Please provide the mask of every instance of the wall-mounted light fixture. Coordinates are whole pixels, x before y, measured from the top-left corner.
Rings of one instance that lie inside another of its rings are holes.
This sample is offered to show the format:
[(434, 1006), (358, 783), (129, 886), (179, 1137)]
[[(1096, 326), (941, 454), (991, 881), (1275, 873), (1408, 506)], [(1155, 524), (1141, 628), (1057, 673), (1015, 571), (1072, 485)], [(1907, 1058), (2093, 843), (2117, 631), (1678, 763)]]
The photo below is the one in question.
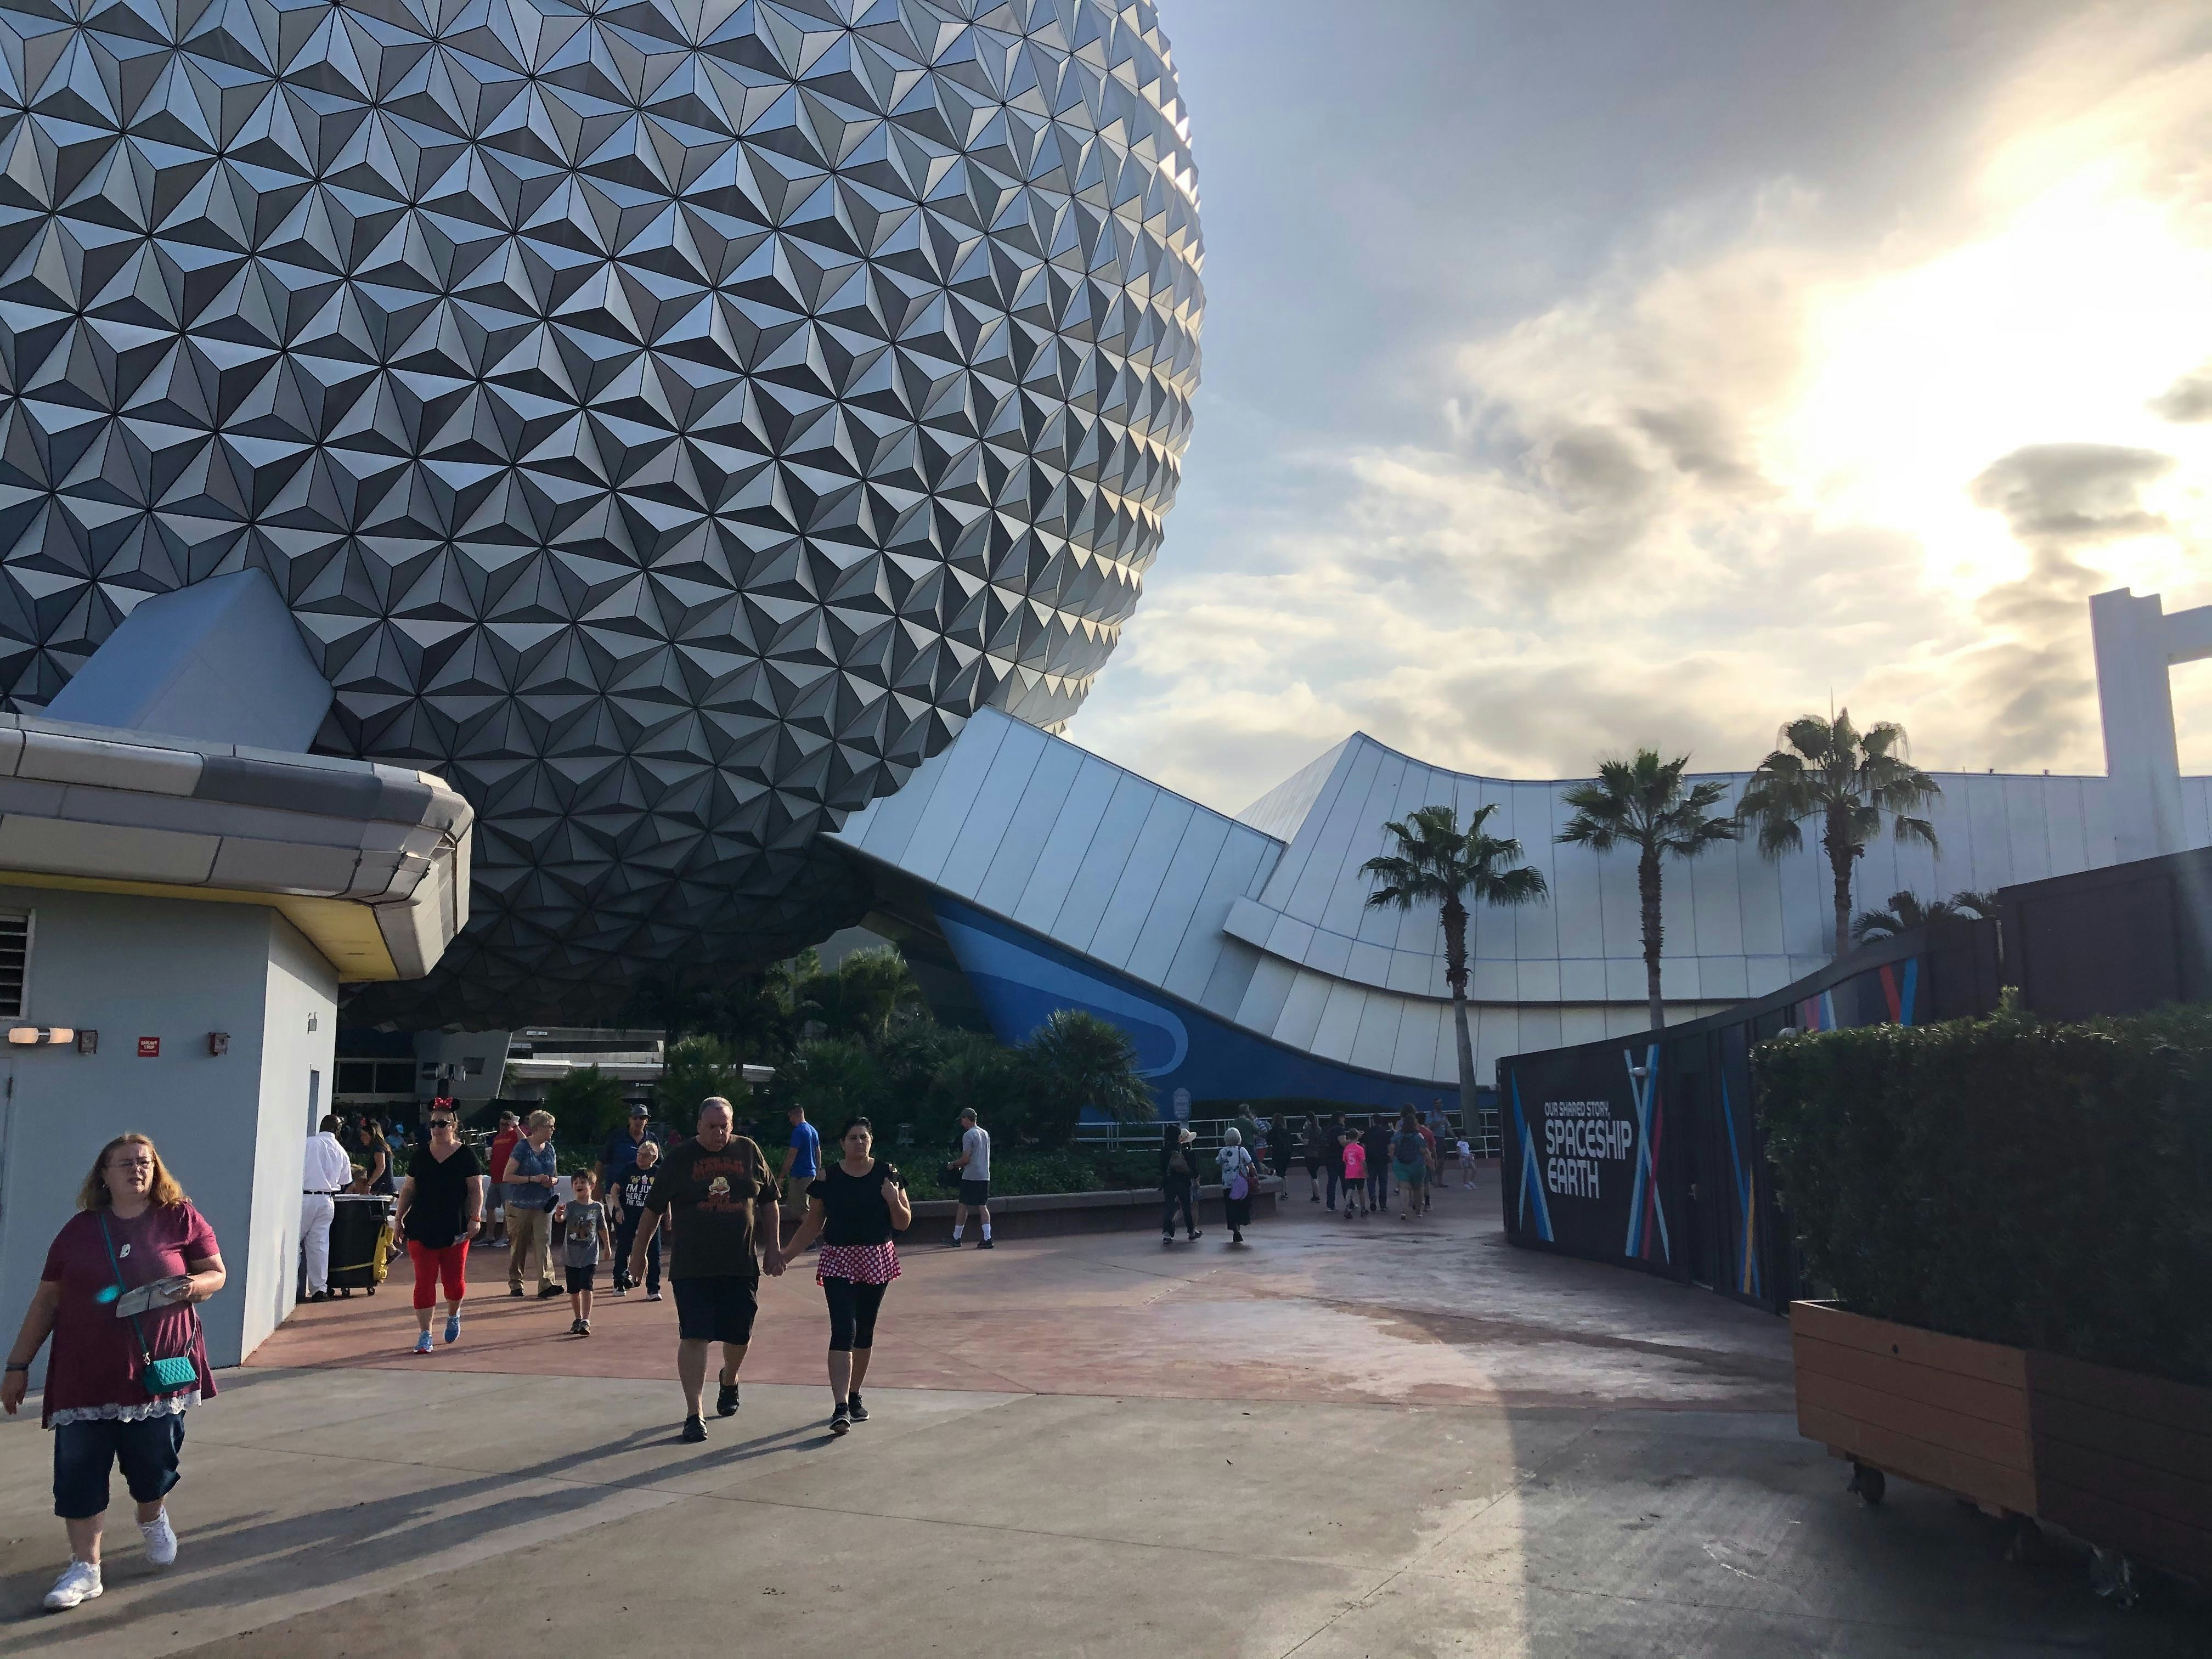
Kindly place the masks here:
[(226, 1032), (210, 1032), (208, 1036), (208, 1052), (212, 1056), (221, 1056), (228, 1054), (230, 1044), (230, 1035)]
[(18, 1026), (9, 1029), (7, 1036), (9, 1043), (15, 1046), (36, 1046), (66, 1045), (75, 1042), (77, 1035), (73, 1028)]

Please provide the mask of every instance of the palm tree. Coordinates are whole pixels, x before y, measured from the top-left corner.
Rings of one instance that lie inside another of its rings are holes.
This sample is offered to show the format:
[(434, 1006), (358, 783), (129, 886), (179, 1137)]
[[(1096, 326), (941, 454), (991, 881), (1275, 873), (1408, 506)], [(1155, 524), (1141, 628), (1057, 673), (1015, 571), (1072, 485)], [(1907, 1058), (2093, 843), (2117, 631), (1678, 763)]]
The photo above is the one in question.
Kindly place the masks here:
[(794, 1009), (801, 1021), (819, 1028), (823, 1036), (877, 1041), (887, 1035), (898, 1016), (915, 1012), (925, 1006), (920, 988), (895, 945), (854, 951), (832, 972), (815, 972), (797, 983), (793, 993)]
[(1893, 722), (1879, 722), (1863, 733), (1853, 728), (1846, 708), (1828, 721), (1816, 715), (1800, 716), (1780, 729), (1783, 744), (1759, 763), (1738, 804), (1739, 818), (1758, 823), (1760, 850), (1771, 857), (1802, 846), (1802, 820), (1817, 819), (1833, 880), (1835, 954), (1841, 956), (1850, 943), (1853, 865), (1883, 828), (1886, 817), (1896, 838), (1938, 846), (1932, 823), (1913, 813), (1942, 794), (1930, 775), (1912, 767), (1901, 752), (1908, 742), (1903, 727)]
[(1042, 1144), (1056, 1149), (1068, 1141), (1085, 1106), (1096, 1108), (1117, 1122), (1147, 1121), (1156, 1114), (1152, 1091), (1139, 1072), (1136, 1045), (1121, 1026), (1085, 1010), (1061, 1007), (1048, 1016), (1019, 1047), (1019, 1066), (1027, 1081), (1031, 1106), (1030, 1121)]
[(1483, 905), (1515, 906), (1544, 898), (1548, 891), (1542, 873), (1518, 863), (1524, 853), (1519, 840), (1490, 836), (1483, 827), (1497, 808), (1495, 804), (1475, 809), (1462, 832), (1454, 808), (1434, 804), (1415, 810), (1407, 820), (1387, 822), (1383, 828), (1395, 839), (1397, 853), (1366, 860), (1361, 872), (1381, 884), (1367, 899), (1368, 905), (1405, 910), (1431, 904), (1437, 906), (1444, 934), (1446, 969), (1455, 1025), (1462, 1121), (1473, 1126), (1477, 1109), (1474, 1054), (1467, 1014), (1470, 915), (1468, 899)]
[(1736, 839), (1737, 827), (1732, 817), (1709, 812), (1727, 793), (1725, 785), (1712, 781), (1684, 787), (1687, 756), (1663, 763), (1656, 750), (1642, 748), (1632, 761), (1607, 760), (1601, 763), (1597, 781), (1565, 790), (1561, 799), (1577, 811), (1556, 838), (1559, 842), (1584, 845), (1602, 854), (1626, 842), (1638, 850), (1638, 874), (1650, 1025), (1656, 1030), (1666, 1023), (1661, 992), (1662, 856), (1693, 859), (1717, 843)]
[(1994, 893), (1962, 889), (1947, 899), (1923, 905), (1911, 891), (1893, 893), (1884, 910), (1859, 913), (1852, 923), (1852, 937), (1861, 943), (1887, 938), (1935, 921), (1970, 916), (1981, 919), (1994, 918), (1998, 909)]

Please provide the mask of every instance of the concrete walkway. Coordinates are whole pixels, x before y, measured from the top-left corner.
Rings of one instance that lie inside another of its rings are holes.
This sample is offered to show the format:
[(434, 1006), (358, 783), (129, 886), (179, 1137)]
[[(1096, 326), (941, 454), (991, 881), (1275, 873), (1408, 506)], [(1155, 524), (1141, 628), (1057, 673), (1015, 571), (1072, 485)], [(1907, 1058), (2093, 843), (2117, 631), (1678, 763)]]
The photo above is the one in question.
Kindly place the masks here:
[(1782, 1322), (1701, 1293), (1503, 1246), (1493, 1190), (1448, 1194), (1429, 1223), (1340, 1222), (1299, 1201), (1232, 1252), (1218, 1234), (1167, 1251), (1145, 1235), (1003, 1240), (991, 1254), (910, 1247), (884, 1316), (868, 1422), (839, 1442), (826, 1436), (818, 1291), (800, 1271), (768, 1285), (739, 1413), (699, 1448), (676, 1440), (672, 1304), (605, 1301), (591, 1339), (565, 1337), (567, 1304), (507, 1302), (501, 1254), (479, 1250), (471, 1272), (484, 1290), (458, 1347), (415, 1359), (403, 1290), (305, 1310), (191, 1418), (176, 1570), (152, 1575), (125, 1519), (101, 1601), (64, 1616), (33, 1611), (67, 1553), (50, 1510), (48, 1443), (32, 1421), (0, 1426), (0, 1653), (116, 1655), (533, 1656), (582, 1645), (620, 1653), (1237, 1655), (2203, 1655), (2212, 1628), (2196, 1603), (2123, 1618), (2087, 1594), (2079, 1561), (2008, 1566), (1994, 1523), (1901, 1482), (1879, 1512), (1844, 1496), (1841, 1468), (1794, 1433)]

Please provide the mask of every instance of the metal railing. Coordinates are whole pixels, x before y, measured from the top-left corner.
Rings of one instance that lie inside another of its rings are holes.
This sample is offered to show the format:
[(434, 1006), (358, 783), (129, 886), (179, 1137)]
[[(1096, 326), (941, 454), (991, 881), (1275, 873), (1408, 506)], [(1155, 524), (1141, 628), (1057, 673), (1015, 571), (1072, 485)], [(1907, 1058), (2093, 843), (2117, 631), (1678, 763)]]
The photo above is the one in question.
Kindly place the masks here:
[[(1157, 1121), (1079, 1124), (1072, 1138), (1074, 1145), (1116, 1152), (1155, 1152), (1161, 1144), (1163, 1122)], [(1501, 1156), (1502, 1143), (1498, 1112), (1492, 1107), (1479, 1110), (1474, 1131), (1467, 1135), (1473, 1156), (1492, 1160)], [(1292, 1117), (1281, 1135), (1267, 1133), (1273, 1159), (1295, 1164), (1302, 1155), (1300, 1137), (1304, 1117)], [(1202, 1151), (1216, 1151), (1223, 1143), (1222, 1131), (1238, 1121), (1232, 1118), (1193, 1119), (1187, 1122), (1197, 1137), (1196, 1146)], [(1371, 1114), (1352, 1109), (1345, 1114), (1347, 1122), (1362, 1128)], [(1444, 1115), (1455, 1134), (1443, 1137), (1448, 1143), (1456, 1138), (1462, 1114), (1450, 1112)], [(1259, 1119), (1265, 1132), (1271, 1120)]]

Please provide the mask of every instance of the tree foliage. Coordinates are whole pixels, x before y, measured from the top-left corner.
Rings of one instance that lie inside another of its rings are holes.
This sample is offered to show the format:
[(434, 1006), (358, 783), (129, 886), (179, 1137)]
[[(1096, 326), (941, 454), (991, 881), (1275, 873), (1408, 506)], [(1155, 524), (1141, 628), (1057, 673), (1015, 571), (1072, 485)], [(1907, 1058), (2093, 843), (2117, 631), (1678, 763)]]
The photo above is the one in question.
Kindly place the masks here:
[(1524, 852), (1518, 839), (1492, 836), (1485, 826), (1498, 807), (1493, 804), (1477, 808), (1462, 830), (1455, 808), (1439, 805), (1423, 805), (1401, 821), (1389, 821), (1383, 827), (1397, 851), (1366, 860), (1361, 870), (1375, 885), (1366, 902), (1369, 906), (1409, 911), (1434, 905), (1438, 911), (1445, 943), (1445, 975), (1452, 1001), (1457, 1047), (1462, 1109), (1472, 1122), (1477, 1106), (1473, 1047), (1466, 1006), (1470, 945), (1470, 900), (1474, 905), (1510, 907), (1542, 900), (1548, 892), (1542, 873), (1520, 864)]
[(1759, 846), (1770, 858), (1802, 847), (1804, 822), (1816, 823), (1832, 877), (1835, 954), (1849, 948), (1853, 866), (1887, 825), (1899, 841), (1917, 841), (1935, 849), (1938, 842), (1933, 825), (1919, 813), (1942, 793), (1933, 777), (1909, 764), (1905, 729), (1893, 722), (1879, 722), (1861, 733), (1844, 709), (1831, 720), (1803, 715), (1781, 727), (1780, 746), (1760, 762), (1738, 804), (1739, 818), (1757, 827)]
[(833, 972), (817, 972), (794, 983), (792, 994), (798, 1019), (821, 1036), (875, 1042), (888, 1036), (895, 1020), (918, 1013), (925, 1006), (921, 992), (902, 954), (892, 945), (855, 951), (846, 957)]
[(855, 1115), (878, 1116), (885, 1103), (884, 1068), (866, 1042), (858, 1036), (823, 1036), (806, 1038), (799, 1044), (789, 1064), (787, 1087), (780, 1093), (786, 1102), (805, 1106), (811, 1119), (833, 1136), (848, 1119)]
[(544, 1108), (555, 1116), (556, 1139), (572, 1147), (595, 1147), (603, 1143), (626, 1118), (627, 1109), (623, 1085), (618, 1079), (604, 1074), (596, 1065), (573, 1069), (550, 1085)]
[(691, 1035), (670, 1043), (665, 1050), (663, 1075), (655, 1090), (657, 1109), (664, 1121), (677, 1130), (688, 1133), (702, 1101), (716, 1095), (738, 1103), (745, 1098), (741, 1059), (733, 1046), (720, 1037)]
[(1664, 1024), (1661, 965), (1663, 947), (1662, 859), (1692, 859), (1738, 835), (1735, 821), (1728, 815), (1711, 811), (1727, 794), (1725, 785), (1711, 781), (1685, 786), (1687, 755), (1663, 762), (1656, 750), (1640, 749), (1632, 761), (1609, 760), (1601, 763), (1596, 781), (1567, 789), (1561, 799), (1575, 813), (1555, 838), (1562, 843), (1583, 845), (1601, 854), (1625, 845), (1637, 849), (1650, 1021), (1655, 1030)]
[(1085, 1108), (1093, 1109), (1118, 1121), (1141, 1121), (1155, 1115), (1152, 1092), (1139, 1073), (1134, 1042), (1123, 1029), (1087, 1011), (1060, 1008), (1049, 1016), (1021, 1046), (1017, 1058), (1025, 1081), (1032, 1128), (1040, 1143), (1050, 1148), (1066, 1145)]
[(1923, 904), (1912, 891), (1903, 890), (1892, 894), (1884, 909), (1862, 912), (1853, 921), (1850, 935), (1860, 944), (1892, 937), (1932, 922), (1957, 918), (1995, 918), (1999, 910), (1993, 893), (1963, 889), (1948, 899)]

